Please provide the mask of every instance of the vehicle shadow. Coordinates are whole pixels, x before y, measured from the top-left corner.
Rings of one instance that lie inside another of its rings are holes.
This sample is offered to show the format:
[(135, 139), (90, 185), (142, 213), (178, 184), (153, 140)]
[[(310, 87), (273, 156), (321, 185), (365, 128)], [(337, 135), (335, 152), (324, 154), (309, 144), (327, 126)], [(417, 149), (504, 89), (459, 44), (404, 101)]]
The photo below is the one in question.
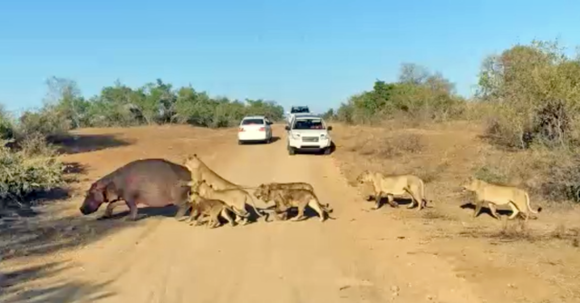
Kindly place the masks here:
[[(41, 265), (27, 266), (14, 270), (0, 274), (0, 301), (4, 303), (48, 303), (52, 302), (57, 303), (77, 302), (78, 301), (95, 302), (115, 295), (115, 293), (104, 290), (112, 281), (96, 284), (91, 284), (78, 281), (68, 281), (58, 280), (54, 282), (49, 279), (73, 267), (65, 263), (54, 262)], [(42, 285), (45, 279), (47, 286), (38, 286), (38, 283)]]
[[(261, 145), (268, 144), (268, 143), (261, 141), (246, 141), (241, 144), (243, 145)], [(281, 138), (277, 136), (272, 136), (270, 143), (271, 144), (276, 142), (280, 140), (281, 140)]]
[[(305, 149), (301, 150), (297, 150), (295, 151), (295, 155), (324, 155), (324, 151), (318, 150), (310, 150)], [(336, 146), (333, 141), (332, 143), (331, 141), (330, 149), (329, 153), (326, 155), (330, 155), (333, 154), (336, 150)]]

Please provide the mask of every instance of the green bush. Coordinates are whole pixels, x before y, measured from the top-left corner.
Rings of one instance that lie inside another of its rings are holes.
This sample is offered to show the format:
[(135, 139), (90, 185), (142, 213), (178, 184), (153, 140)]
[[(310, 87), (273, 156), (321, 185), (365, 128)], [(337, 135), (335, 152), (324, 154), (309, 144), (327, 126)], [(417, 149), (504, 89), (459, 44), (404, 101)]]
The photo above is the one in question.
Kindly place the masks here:
[(535, 41), (530, 45), (517, 45), (497, 55), (490, 56), (484, 61), (480, 75), (478, 96), (482, 102), (493, 105), (494, 110), (488, 119), (487, 133), (492, 142), (505, 147), (523, 149), (529, 148), (533, 145), (540, 145), (550, 147), (576, 145), (580, 144), (580, 135), (578, 128), (580, 121), (580, 60), (568, 58), (556, 43), (539, 42)]
[(0, 140), (0, 166), (4, 170), (0, 176), (0, 210), (10, 205), (19, 205), (26, 204), (33, 194), (53, 189), (62, 186), (64, 182), (63, 175), (63, 164), (56, 160), (54, 150), (49, 147), (46, 143), (37, 137), (40, 142), (23, 144), (26, 146), (38, 145), (43, 147), (42, 149), (30, 150), (21, 150), (15, 151), (5, 146), (8, 141)]
[(13, 137), (14, 135), (14, 126), (10, 116), (6, 112), (1, 104), (0, 105), (0, 139), (9, 139)]
[(465, 110), (465, 100), (456, 94), (454, 90), (454, 85), (438, 73), (432, 74), (424, 68), (413, 64), (403, 64), (398, 82), (392, 83), (387, 83), (383, 81), (376, 81), (372, 90), (355, 95), (349, 98), (346, 103), (342, 103), (337, 112), (335, 118), (340, 121), (355, 124), (373, 124), (384, 120), (401, 118), (407, 120), (411, 119), (417, 121), (440, 121), (452, 119), (461, 116)]

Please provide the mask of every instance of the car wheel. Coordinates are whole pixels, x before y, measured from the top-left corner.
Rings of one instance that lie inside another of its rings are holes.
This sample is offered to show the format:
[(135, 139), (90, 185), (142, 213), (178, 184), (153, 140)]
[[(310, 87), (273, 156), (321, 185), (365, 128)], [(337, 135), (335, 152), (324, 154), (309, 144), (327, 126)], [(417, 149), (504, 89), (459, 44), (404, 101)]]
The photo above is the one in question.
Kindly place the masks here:
[(238, 141), (238, 145), (243, 145), (243, 141), (239, 140)]
[(328, 147), (324, 149), (324, 155), (329, 155), (331, 153), (331, 149), (332, 148)]
[(295, 149), (292, 147), (288, 147), (288, 154), (291, 155), (295, 155)]

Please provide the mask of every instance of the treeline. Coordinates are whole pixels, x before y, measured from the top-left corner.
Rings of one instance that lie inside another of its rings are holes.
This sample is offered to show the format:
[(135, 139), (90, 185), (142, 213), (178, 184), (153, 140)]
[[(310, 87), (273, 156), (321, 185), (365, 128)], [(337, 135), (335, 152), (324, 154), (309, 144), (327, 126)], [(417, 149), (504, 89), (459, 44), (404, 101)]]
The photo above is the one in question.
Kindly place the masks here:
[(376, 81), (372, 90), (352, 96), (335, 111), (331, 109), (324, 115), (328, 118), (351, 124), (375, 124), (387, 120), (401, 118), (407, 120), (435, 121), (473, 119), (483, 119), (487, 124), (488, 135), (498, 144), (513, 148), (525, 149), (536, 143), (546, 146), (580, 145), (580, 134), (574, 126), (580, 122), (580, 57), (570, 59), (556, 43), (534, 41), (529, 45), (516, 45), (500, 54), (490, 56), (484, 59), (479, 75), (478, 90), (476, 96), (466, 99), (456, 94), (454, 84), (439, 73), (433, 73), (424, 67), (413, 64), (402, 64), (398, 81), (391, 83)]
[(45, 104), (40, 110), (24, 112), (20, 117), (11, 123), (5, 114), (0, 119), (0, 132), (6, 138), (19, 132), (23, 134), (40, 133), (48, 136), (62, 134), (71, 129), (86, 127), (132, 126), (139, 125), (176, 123), (215, 128), (220, 127), (227, 127), (235, 125), (246, 115), (265, 115), (274, 121), (283, 119), (284, 111), (283, 107), (272, 101), (259, 100), (247, 100), (243, 102), (222, 97), (211, 97), (205, 92), (198, 92), (191, 86), (174, 89), (172, 85), (159, 80), (135, 89), (119, 83), (103, 88), (100, 94), (87, 99), (82, 96), (76, 83), (71, 80), (54, 77), (47, 82), (49, 92)]
[(455, 85), (438, 73), (432, 73), (427, 68), (414, 64), (407, 63), (402, 65), (398, 82), (389, 83), (382, 81), (375, 81), (372, 91), (366, 91), (350, 97), (346, 103), (342, 103), (336, 112), (331, 109), (324, 115), (329, 118), (352, 124), (373, 124), (390, 119), (395, 119), (402, 116), (406, 119), (427, 120), (439, 121), (451, 119), (461, 116), (465, 109), (465, 100), (455, 93)]
[(497, 163), (488, 163), (482, 170), (488, 176), (482, 176), (490, 181), (523, 180), (527, 186), (545, 197), (555, 200), (571, 200), (580, 201), (580, 114), (580, 56), (571, 57), (555, 42), (534, 41), (526, 45), (516, 45), (498, 54), (490, 55), (482, 61), (477, 94), (470, 99), (465, 99), (457, 95), (451, 82), (438, 73), (432, 73), (425, 68), (412, 64), (404, 64), (401, 69), (399, 79), (392, 83), (376, 81), (372, 90), (351, 97), (336, 110), (330, 110), (324, 115), (328, 118), (351, 124), (379, 124), (387, 120), (413, 121), (418, 123), (454, 120), (477, 120), (484, 123), (486, 138), (500, 150), (505, 149), (526, 152), (522, 155), (510, 154), (515, 164), (507, 166), (503, 159)]
[(56, 161), (57, 149), (50, 143), (66, 135), (69, 130), (85, 127), (129, 126), (176, 123), (213, 128), (235, 126), (246, 115), (264, 115), (273, 121), (283, 120), (284, 108), (273, 101), (257, 100), (247, 100), (243, 102), (222, 97), (211, 97), (205, 92), (199, 92), (190, 86), (174, 89), (171, 84), (158, 80), (138, 88), (132, 88), (119, 83), (103, 88), (99, 95), (88, 98), (83, 97), (76, 83), (71, 80), (53, 77), (47, 82), (48, 92), (44, 105), (40, 109), (26, 111), (19, 117), (12, 117), (0, 106), (0, 161), (3, 171), (0, 175), (0, 211), (8, 206), (20, 206), (38, 193), (56, 188), (65, 184), (63, 163)]

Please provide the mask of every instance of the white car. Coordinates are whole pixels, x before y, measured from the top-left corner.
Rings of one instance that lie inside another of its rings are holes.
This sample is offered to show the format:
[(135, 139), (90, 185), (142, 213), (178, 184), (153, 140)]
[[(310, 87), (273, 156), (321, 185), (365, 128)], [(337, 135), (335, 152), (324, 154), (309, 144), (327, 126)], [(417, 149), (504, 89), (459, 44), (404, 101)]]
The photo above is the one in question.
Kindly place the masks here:
[(290, 110), (287, 114), (287, 123), (290, 124), (295, 115), (300, 114), (310, 114), (310, 111), (308, 106), (292, 106)]
[(268, 143), (270, 143), (272, 139), (272, 127), (271, 129), (272, 122), (268, 120), (265, 116), (246, 116), (241, 120), (238, 131), (238, 144), (242, 144), (246, 142), (254, 142), (258, 141)]
[(332, 126), (327, 126), (324, 120), (320, 117), (312, 115), (296, 115), (290, 124), (285, 127), (288, 133), (287, 138), (287, 146), (289, 155), (294, 155), (297, 151), (304, 150), (323, 151), (325, 155), (331, 153), (332, 140), (329, 133), (332, 129)]

